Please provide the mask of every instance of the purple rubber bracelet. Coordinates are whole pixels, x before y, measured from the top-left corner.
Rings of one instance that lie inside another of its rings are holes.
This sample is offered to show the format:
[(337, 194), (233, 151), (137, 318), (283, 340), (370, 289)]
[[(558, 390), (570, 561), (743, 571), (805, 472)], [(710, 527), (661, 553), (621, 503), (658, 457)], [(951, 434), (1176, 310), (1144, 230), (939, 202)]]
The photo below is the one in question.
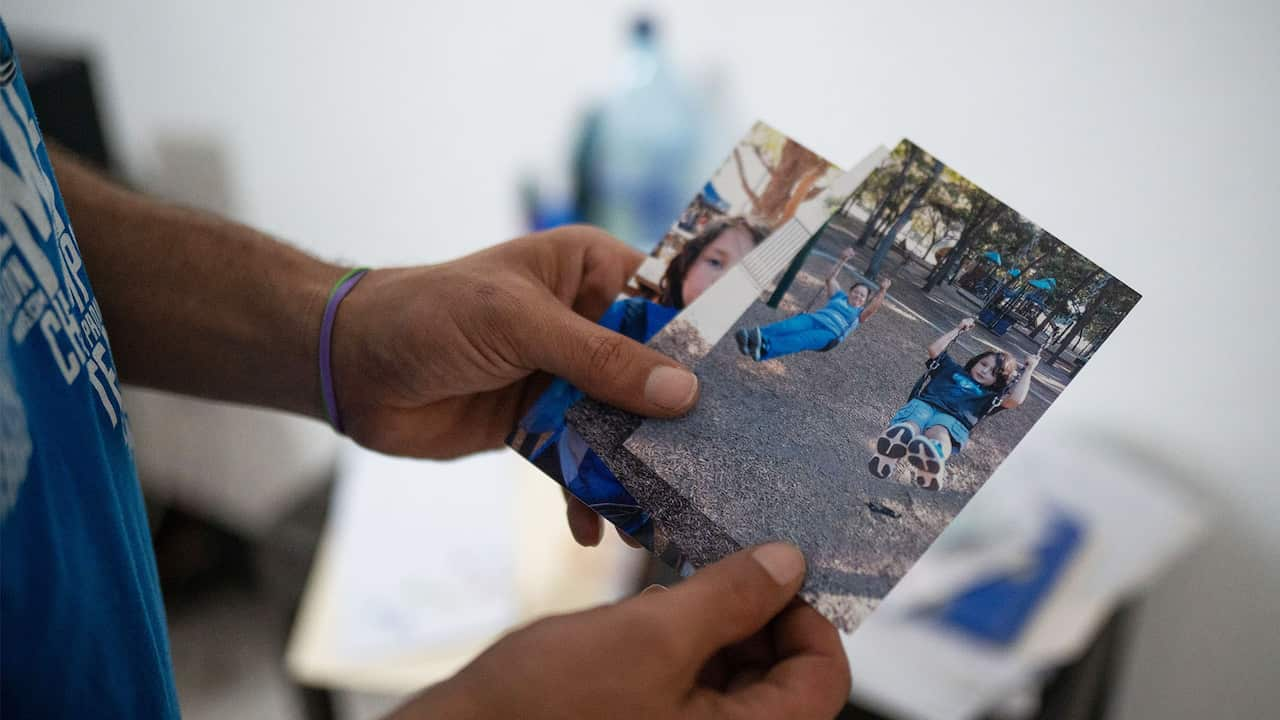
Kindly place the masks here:
[(319, 342), (319, 362), (321, 389), (326, 412), (331, 426), (340, 434), (344, 432), (342, 421), (338, 410), (332, 372), (332, 333), (338, 307), (346, 296), (369, 270), (366, 266), (350, 270), (339, 279), (331, 291), (323, 314)]

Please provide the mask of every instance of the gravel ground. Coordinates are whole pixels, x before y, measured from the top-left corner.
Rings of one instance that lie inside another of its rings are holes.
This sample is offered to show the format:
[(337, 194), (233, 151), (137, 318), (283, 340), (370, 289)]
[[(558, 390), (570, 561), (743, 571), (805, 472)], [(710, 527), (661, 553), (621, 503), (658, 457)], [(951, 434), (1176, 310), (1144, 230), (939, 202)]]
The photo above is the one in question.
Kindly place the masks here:
[[(844, 629), (852, 630), (904, 574), (1041, 415), (1068, 379), (1055, 367), (1037, 373), (1032, 395), (1022, 407), (984, 420), (961, 455), (949, 463), (942, 491), (930, 492), (911, 486), (905, 463), (896, 476), (880, 481), (866, 471), (872, 445), (924, 369), (925, 346), (962, 317), (976, 315), (977, 305), (951, 287), (935, 289), (930, 297), (919, 292), (925, 270), (891, 256), (886, 266), (895, 282), (885, 307), (836, 349), (755, 363), (739, 353), (732, 335), (738, 328), (766, 324), (804, 310), (820, 290), (831, 261), (815, 253), (777, 311), (757, 300), (724, 338), (709, 350), (692, 329), (675, 322), (651, 343), (693, 367), (703, 384), (699, 406), (687, 417), (673, 421), (647, 421), (589, 401), (574, 408), (569, 419), (662, 526), (663, 547), (674, 543), (698, 566), (741, 546), (783, 538), (799, 544), (811, 561), (804, 597)], [(1015, 330), (999, 338), (980, 328), (956, 343), (951, 352), (960, 362), (990, 345), (1019, 353), (1036, 346)], [(829, 231), (818, 249), (832, 256), (848, 241), (839, 231)], [(865, 268), (865, 252), (852, 265)]]

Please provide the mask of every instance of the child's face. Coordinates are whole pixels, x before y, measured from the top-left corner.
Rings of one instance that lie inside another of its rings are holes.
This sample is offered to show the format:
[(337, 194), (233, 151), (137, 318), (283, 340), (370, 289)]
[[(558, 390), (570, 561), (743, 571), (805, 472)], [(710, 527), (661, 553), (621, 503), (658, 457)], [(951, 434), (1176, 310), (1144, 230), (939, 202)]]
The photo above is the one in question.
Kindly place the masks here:
[(747, 231), (736, 227), (730, 227), (722, 232), (704, 248), (686, 273), (681, 290), (683, 300), (686, 306), (691, 303), (722, 276), (727, 270), (739, 262), (754, 246), (753, 238)]
[(975, 364), (971, 371), (971, 377), (982, 386), (987, 387), (993, 385), (997, 382), (997, 356), (993, 355), (987, 355)]
[(857, 285), (850, 291), (849, 296), (850, 304), (855, 307), (860, 307), (865, 305), (869, 295), (868, 288), (863, 285)]

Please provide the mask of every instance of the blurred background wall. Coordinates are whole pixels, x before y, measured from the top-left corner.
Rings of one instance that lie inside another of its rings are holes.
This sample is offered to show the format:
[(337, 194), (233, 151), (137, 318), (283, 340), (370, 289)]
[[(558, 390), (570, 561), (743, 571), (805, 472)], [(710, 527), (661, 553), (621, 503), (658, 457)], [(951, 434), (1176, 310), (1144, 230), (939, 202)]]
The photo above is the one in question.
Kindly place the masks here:
[[(1121, 423), (1158, 439), (1173, 462), (1192, 467), (1219, 527), (1212, 539), (1159, 585), (1141, 611), (1115, 717), (1258, 717), (1275, 713), (1280, 591), (1280, 480), (1272, 437), (1276, 429), (1274, 281), (1280, 262), (1273, 223), (1280, 152), (1280, 10), (1272, 3), (1042, 4), (739, 2), (650, 3), (674, 60), (724, 96), (722, 151), (758, 116), (830, 158), (850, 164), (874, 146), (906, 135), (1133, 286), (1146, 298), (1026, 442), (1047, 442), (1068, 423)], [(110, 139), (126, 176), (140, 186), (222, 211), (324, 256), (373, 264), (440, 261), (511, 237), (523, 231), (517, 183), (528, 170), (555, 167), (568, 153), (580, 110), (605, 89), (636, 2), (432, 3), (371, 2), (6, 0), (3, 12), (20, 54), (28, 41), (87, 52), (94, 58)], [(280, 432), (308, 439), (280, 472), (311, 473), (331, 439), (302, 420), (272, 419)]]

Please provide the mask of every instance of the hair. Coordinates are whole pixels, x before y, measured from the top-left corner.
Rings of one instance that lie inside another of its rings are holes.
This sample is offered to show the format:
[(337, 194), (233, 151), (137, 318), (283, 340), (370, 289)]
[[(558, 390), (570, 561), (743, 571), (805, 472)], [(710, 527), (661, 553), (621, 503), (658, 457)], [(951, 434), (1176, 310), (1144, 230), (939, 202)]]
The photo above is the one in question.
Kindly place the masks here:
[(1015, 359), (1008, 353), (1001, 351), (986, 351), (971, 358), (964, 367), (966, 373), (971, 373), (973, 368), (981, 361), (988, 356), (995, 356), (996, 370), (995, 368), (996, 382), (990, 387), (997, 392), (1001, 392), (1007, 387), (1018, 370), (1018, 365)]
[(679, 309), (684, 309), (683, 286), (686, 275), (706, 247), (716, 240), (723, 232), (735, 228), (743, 230), (751, 237), (753, 245), (759, 245), (769, 233), (767, 228), (744, 217), (738, 216), (717, 220), (708, 224), (697, 236), (685, 243), (679, 254), (669, 264), (660, 285), (661, 293), (658, 300), (659, 304)]
[(859, 281), (853, 283), (849, 286), (848, 293), (852, 293), (855, 288), (862, 287), (867, 288), (868, 298), (878, 290), (868, 283)]

